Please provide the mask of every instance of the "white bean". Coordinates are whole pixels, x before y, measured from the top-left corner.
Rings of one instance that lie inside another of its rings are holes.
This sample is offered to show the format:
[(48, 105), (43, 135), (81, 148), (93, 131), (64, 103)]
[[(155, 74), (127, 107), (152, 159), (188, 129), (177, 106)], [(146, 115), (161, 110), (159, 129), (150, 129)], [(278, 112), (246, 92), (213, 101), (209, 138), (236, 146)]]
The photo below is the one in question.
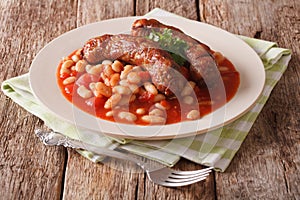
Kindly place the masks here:
[(72, 76), (67, 78), (63, 81), (63, 85), (67, 85), (72, 83), (75, 82), (76, 78), (77, 77)]
[(221, 66), (217, 68), (220, 70), (218, 71), (224, 71), (222, 72), (226, 71), (229, 71), (229, 68), (225, 66)]
[(116, 86), (118, 83), (120, 79), (120, 75), (117, 73), (116, 73), (112, 75), (109, 81), (111, 86)]
[(92, 92), (89, 90), (83, 85), (82, 85), (78, 87), (77, 91), (78, 95), (85, 99), (90, 98), (92, 96)]
[(165, 122), (165, 118), (159, 116), (151, 115), (145, 115), (141, 117), (142, 120), (147, 123), (161, 124)]
[(115, 114), (114, 113), (113, 111), (110, 111), (106, 112), (105, 116), (106, 114), (106, 117), (111, 117)]
[(103, 59), (102, 64), (108, 65), (106, 64), (111, 65), (112, 63), (112, 61), (110, 60), (104, 60)]
[(195, 82), (189, 81), (185, 86), (182, 91), (181, 94), (181, 96), (186, 96), (192, 94), (193, 90), (196, 85)]
[(149, 115), (162, 116), (164, 116), (165, 113), (160, 109), (156, 109), (158, 108), (151, 110), (149, 113)]
[(183, 102), (186, 104), (191, 105), (194, 101), (193, 97), (189, 96), (185, 96), (183, 99)]
[(63, 62), (62, 67), (63, 68), (67, 69), (71, 68), (72, 65), (73, 67), (74, 62), (71, 60), (67, 60)]
[(85, 67), (85, 69), (88, 73), (89, 71), (93, 66), (89, 64), (88, 63)]
[(97, 82), (95, 86), (95, 88), (98, 92), (99, 91), (100, 94), (106, 97), (111, 97), (112, 93), (112, 91), (110, 87), (105, 85), (105, 84), (101, 82)]
[(191, 110), (187, 115), (187, 119), (196, 120), (194, 119), (199, 119), (200, 117), (200, 112), (197, 110)]
[(120, 80), (119, 83), (119, 85), (124, 86), (128, 86), (129, 84), (127, 80)]
[(136, 111), (137, 114), (142, 115), (146, 113), (146, 112), (145, 108), (138, 108)]
[(92, 67), (87, 70), (87, 71), (89, 74), (98, 75), (103, 71), (104, 66), (100, 64), (99, 65), (91, 66)]
[(71, 72), (69, 69), (65, 68), (61, 68), (60, 70), (60, 74), (70, 74)]
[(113, 88), (112, 90), (114, 93), (118, 93), (124, 95), (128, 95), (132, 92), (131, 91), (128, 87), (119, 85), (118, 85), (114, 87)]
[(123, 65), (120, 61), (116, 60), (111, 64), (113, 65), (111, 65), (113, 70), (118, 73), (122, 71), (123, 67)]
[(80, 60), (79, 56), (75, 54), (76, 55), (73, 55), (71, 59), (75, 62), (78, 62)]
[(86, 64), (87, 66), (87, 62), (84, 60), (80, 60), (76, 63), (75, 68), (75, 70), (78, 72), (83, 72), (85, 69)]
[(106, 109), (110, 109), (116, 106), (121, 99), (122, 98), (120, 94), (114, 94), (105, 102), (104, 107)]
[(139, 87), (137, 85), (133, 84), (129, 84), (128, 86), (132, 93), (137, 94), (139, 91)]
[(120, 79), (124, 79), (128, 77), (127, 76), (130, 71), (133, 67), (132, 65), (127, 65), (123, 68), (125, 69), (121, 72), (120, 77)]
[(111, 65), (103, 65), (105, 66), (104, 69), (104, 74), (108, 77), (109, 77), (113, 74), (115, 73), (112, 68)]
[(141, 81), (141, 77), (139, 76), (137, 72), (130, 72), (129, 74), (128, 72), (127, 78), (128, 82), (132, 83), (133, 84), (137, 84)]
[(132, 122), (137, 120), (136, 114), (135, 116), (133, 113), (132, 113), (124, 111), (122, 111), (118, 113), (118, 117), (121, 119), (128, 120), (126, 121)]
[(165, 99), (165, 96), (162, 94), (157, 94), (156, 96), (155, 94), (154, 101), (154, 102), (158, 102)]
[(155, 103), (155, 105), (154, 103), (155, 107), (159, 108), (160, 109), (164, 110), (168, 109), (159, 103)]
[(144, 88), (147, 89), (145, 90), (154, 95), (156, 95), (158, 94), (158, 92), (156, 88), (153, 84), (149, 82), (145, 82), (144, 84)]

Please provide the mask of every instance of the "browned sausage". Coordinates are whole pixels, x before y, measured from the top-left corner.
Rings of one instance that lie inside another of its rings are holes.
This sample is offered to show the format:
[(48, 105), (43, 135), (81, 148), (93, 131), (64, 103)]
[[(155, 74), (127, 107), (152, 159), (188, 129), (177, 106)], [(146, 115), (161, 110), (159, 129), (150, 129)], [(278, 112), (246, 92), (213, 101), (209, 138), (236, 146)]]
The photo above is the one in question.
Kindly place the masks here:
[(215, 61), (213, 57), (210, 52), (210, 48), (206, 45), (200, 42), (185, 34), (179, 29), (175, 27), (163, 24), (158, 21), (154, 19), (138, 19), (133, 23), (132, 30), (132, 35), (137, 36), (149, 36), (153, 29), (157, 32), (163, 33), (165, 28), (172, 30), (173, 37), (183, 40), (187, 43), (188, 47), (185, 52), (186, 59), (190, 62), (190, 73), (195, 82), (199, 82), (199, 80), (204, 79), (205, 82), (209, 87), (215, 85), (220, 79), (219, 72)]
[(170, 55), (165, 51), (160, 49), (157, 43), (143, 37), (138, 37), (130, 35), (122, 34), (117, 35), (105, 35), (91, 39), (84, 45), (83, 51), (84, 57), (88, 62), (92, 64), (96, 64), (105, 59), (119, 59), (125, 62), (141, 66), (145, 69), (148, 70), (151, 76), (153, 84), (156, 86), (159, 91), (164, 93), (168, 95), (181, 91), (184, 85), (184, 80), (183, 76), (179, 73), (180, 68), (172, 59)]

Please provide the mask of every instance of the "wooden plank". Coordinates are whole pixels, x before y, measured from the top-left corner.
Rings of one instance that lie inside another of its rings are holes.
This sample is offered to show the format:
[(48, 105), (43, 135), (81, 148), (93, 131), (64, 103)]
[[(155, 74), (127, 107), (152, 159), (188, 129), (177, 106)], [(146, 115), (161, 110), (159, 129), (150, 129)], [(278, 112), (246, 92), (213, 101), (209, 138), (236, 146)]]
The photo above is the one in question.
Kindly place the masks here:
[[(299, 65), (299, 56), (293, 56), (288, 69), (272, 93), (270, 98), (238, 153), (227, 171), (221, 174), (216, 174), (216, 191), (218, 199), (299, 199), (299, 170), (300, 158), (299, 131), (300, 127), (299, 120), (300, 113), (299, 107), (300, 103), (299, 92), (299, 79), (300, 69), (295, 66)], [(200, 2), (201, 19), (206, 22), (225, 29), (233, 33), (264, 39), (277, 42), (280, 46), (292, 49), (295, 55), (299, 55), (300, 51), (299, 44), (300, 37), (299, 32), (300, 28), (299, 21), (300, 17), (299, 13), (300, 1), (262, 1), (258, 0), (252, 1), (236, 1), (232, 0), (220, 1), (212, 1), (204, 0)]]
[(197, 8), (197, 1), (193, 0), (143, 0), (136, 0), (136, 16), (140, 16), (144, 15), (150, 11), (155, 8), (160, 8), (165, 10), (185, 17), (191, 19), (196, 20), (200, 17), (198, 17)]
[[(1, 199), (59, 199), (61, 195), (61, 185), (63, 177), (63, 171), (65, 159), (65, 150), (62, 148), (48, 148), (43, 145), (34, 134), (34, 129), (43, 127), (43, 123), (39, 120), (6, 97), (1, 92), (0, 97), (1, 100), (0, 109), (1, 116), (0, 121), (0, 171)], [(72, 22), (71, 13), (65, 14), (63, 5), (53, 1), (49, 2), (31, 1), (21, 2), (23, 1), (6, 0), (8, 1), (0, 1), (0, 73), (1, 81), (28, 72), (32, 60), (39, 50), (48, 42), (55, 37), (69, 29), (74, 28), (75, 21)], [(70, 18), (68, 21), (62, 20)]]
[(130, 16), (134, 16), (134, 1), (132, 0), (116, 0), (112, 1), (108, 0), (102, 0), (98, 1), (94, 0), (86, 1), (82, 0), (78, 0), (77, 22), (77, 26), (81, 26), (90, 23), (96, 22), (102, 20), (114, 18)]

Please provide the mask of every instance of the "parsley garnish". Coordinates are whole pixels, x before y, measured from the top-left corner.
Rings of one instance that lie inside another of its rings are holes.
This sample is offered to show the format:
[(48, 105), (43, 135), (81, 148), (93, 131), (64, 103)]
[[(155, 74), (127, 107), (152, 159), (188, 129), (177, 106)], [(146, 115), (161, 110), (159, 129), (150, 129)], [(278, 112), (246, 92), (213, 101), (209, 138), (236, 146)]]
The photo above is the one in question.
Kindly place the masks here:
[(164, 50), (168, 51), (171, 55), (174, 61), (181, 66), (186, 62), (185, 58), (184, 60), (185, 54), (184, 52), (187, 50), (188, 46), (187, 43), (183, 40), (173, 36), (172, 30), (170, 29), (165, 28), (162, 33), (156, 31), (152, 29), (152, 31), (149, 35), (148, 38), (154, 41), (159, 43), (160, 47)]

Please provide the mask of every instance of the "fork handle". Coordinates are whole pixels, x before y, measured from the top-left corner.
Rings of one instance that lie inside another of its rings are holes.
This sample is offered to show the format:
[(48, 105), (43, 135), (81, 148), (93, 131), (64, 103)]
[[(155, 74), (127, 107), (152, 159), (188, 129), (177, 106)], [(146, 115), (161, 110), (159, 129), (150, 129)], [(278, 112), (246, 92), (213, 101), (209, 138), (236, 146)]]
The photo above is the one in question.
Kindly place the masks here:
[(126, 154), (127, 153), (123, 153), (106, 148), (102, 147), (100, 147), (85, 143), (81, 141), (69, 138), (70, 137), (65, 136), (60, 133), (52, 131), (48, 132), (43, 131), (38, 129), (35, 133), (42, 141), (45, 145), (56, 146), (61, 146), (68, 147), (76, 149), (85, 150), (89, 151), (95, 154), (107, 156), (119, 159), (126, 160), (130, 161), (135, 163), (145, 170), (147, 170), (146, 167), (146, 163), (140, 159), (137, 158)]

